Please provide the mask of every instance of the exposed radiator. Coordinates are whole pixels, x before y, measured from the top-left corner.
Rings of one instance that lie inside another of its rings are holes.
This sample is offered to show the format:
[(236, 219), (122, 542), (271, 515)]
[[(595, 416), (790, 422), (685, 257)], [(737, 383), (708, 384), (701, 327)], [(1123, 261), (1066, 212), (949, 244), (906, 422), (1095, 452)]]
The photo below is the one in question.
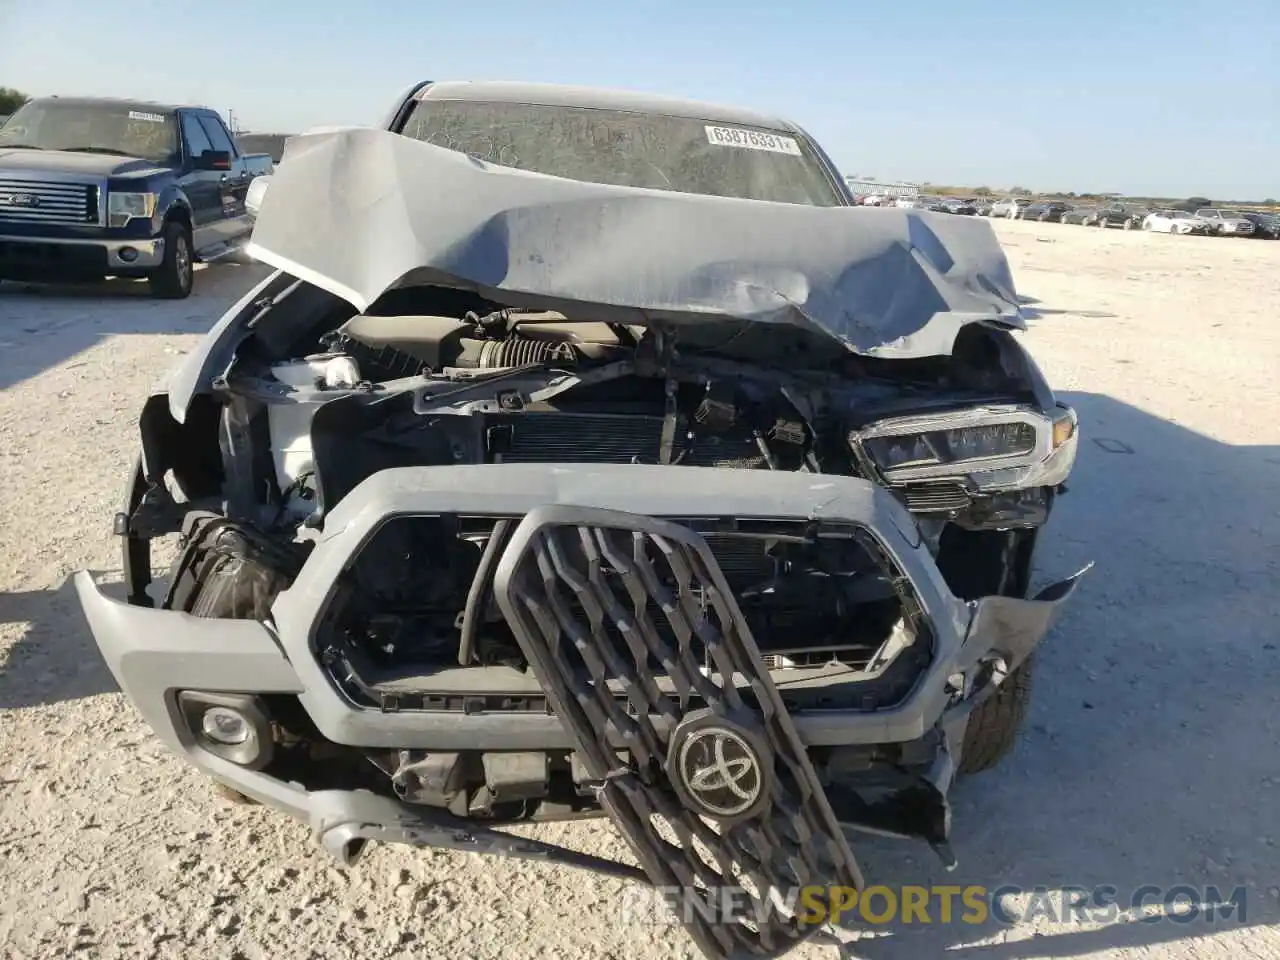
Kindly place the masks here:
[[(485, 440), (489, 457), (511, 463), (543, 463), (566, 462), (655, 464), (661, 462), (663, 417), (589, 413), (527, 412), (516, 414), (498, 414), (485, 416)], [(765, 459), (752, 436), (744, 431), (726, 434), (699, 433), (690, 439), (688, 421), (682, 418), (675, 432), (672, 461), (683, 465), (757, 469), (766, 467)]]

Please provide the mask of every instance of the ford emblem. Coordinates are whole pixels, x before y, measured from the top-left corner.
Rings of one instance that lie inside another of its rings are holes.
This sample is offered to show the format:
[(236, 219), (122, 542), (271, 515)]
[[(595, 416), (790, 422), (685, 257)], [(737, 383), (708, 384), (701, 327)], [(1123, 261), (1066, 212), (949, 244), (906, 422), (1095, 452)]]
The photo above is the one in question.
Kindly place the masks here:
[(41, 200), (39, 196), (32, 194), (0, 194), (0, 202), (12, 206), (31, 208), (35, 208), (41, 206)]

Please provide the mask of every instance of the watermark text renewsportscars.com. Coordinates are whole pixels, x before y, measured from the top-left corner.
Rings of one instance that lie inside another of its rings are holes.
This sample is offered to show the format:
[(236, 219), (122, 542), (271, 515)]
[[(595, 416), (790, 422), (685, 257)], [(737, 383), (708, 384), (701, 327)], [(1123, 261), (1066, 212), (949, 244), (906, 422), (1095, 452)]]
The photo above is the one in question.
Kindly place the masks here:
[(760, 923), (770, 919), (793, 917), (804, 927), (831, 924), (902, 925), (941, 924), (1014, 924), (1091, 925), (1131, 922), (1218, 923), (1245, 924), (1247, 915), (1247, 889), (1240, 885), (1225, 891), (1217, 886), (1163, 885), (1150, 884), (1126, 890), (1110, 885), (1045, 887), (935, 885), (869, 886), (861, 891), (848, 887), (811, 886), (768, 890), (758, 897), (744, 887), (725, 886), (705, 891), (673, 887), (628, 887), (620, 904), (623, 923), (664, 925), (701, 918), (710, 922), (745, 921)]

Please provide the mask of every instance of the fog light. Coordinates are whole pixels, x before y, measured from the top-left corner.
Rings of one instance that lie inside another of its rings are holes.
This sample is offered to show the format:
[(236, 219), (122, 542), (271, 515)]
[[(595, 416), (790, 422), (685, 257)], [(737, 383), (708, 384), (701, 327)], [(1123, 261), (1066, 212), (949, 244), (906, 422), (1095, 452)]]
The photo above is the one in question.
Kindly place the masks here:
[(189, 733), (191, 746), (248, 769), (261, 769), (270, 763), (274, 753), (274, 736), (272, 723), (264, 702), (253, 694), (189, 691), (182, 691), (178, 693), (178, 705)]
[(119, 259), (127, 263), (132, 263), (137, 259), (139, 254), (137, 249), (130, 246), (120, 248), (118, 252)]
[(250, 722), (241, 714), (231, 708), (215, 706), (205, 711), (202, 718), (201, 728), (203, 735), (214, 742), (226, 745), (238, 745), (247, 741), (252, 733)]

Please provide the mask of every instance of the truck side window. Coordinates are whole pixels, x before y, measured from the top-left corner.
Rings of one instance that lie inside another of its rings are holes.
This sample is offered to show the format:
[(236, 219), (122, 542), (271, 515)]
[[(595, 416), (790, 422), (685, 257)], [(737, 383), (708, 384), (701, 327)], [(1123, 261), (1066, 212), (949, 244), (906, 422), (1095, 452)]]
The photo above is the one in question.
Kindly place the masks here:
[(237, 152), (234, 145), (220, 121), (208, 116), (200, 116), (199, 121), (206, 133), (213, 149), (227, 152), (230, 157), (237, 157)]
[(193, 159), (214, 148), (195, 116), (191, 114), (182, 114), (182, 127), (189, 154)]

